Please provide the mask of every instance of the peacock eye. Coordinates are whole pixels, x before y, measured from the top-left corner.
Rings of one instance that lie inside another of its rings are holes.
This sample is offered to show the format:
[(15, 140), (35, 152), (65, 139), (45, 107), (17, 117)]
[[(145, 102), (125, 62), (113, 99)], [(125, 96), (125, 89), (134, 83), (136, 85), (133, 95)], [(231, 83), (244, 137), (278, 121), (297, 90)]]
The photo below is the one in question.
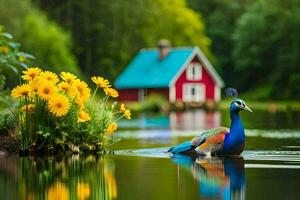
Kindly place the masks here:
[(241, 105), (241, 102), (237, 101), (235, 102), (239, 105)]

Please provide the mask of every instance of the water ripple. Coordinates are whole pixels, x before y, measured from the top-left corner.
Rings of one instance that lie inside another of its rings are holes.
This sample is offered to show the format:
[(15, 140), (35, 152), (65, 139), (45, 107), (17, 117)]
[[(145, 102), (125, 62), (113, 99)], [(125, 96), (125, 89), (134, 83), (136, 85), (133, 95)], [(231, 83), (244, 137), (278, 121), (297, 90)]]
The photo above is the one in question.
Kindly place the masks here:
[[(191, 137), (199, 135), (203, 130), (178, 130), (162, 129), (158, 129), (156, 130), (148, 130), (126, 131), (121, 131), (117, 132), (117, 136), (123, 138), (134, 138), (138, 139), (145, 138), (161, 138), (182, 137)], [(247, 137), (253, 137), (274, 138), (281, 139), (286, 138), (300, 138), (300, 130), (265, 130), (251, 129), (247, 129), (245, 132)]]
[[(248, 168), (293, 168), (300, 169), (300, 151), (277, 151), (267, 150), (265, 151), (244, 151), (242, 156), (247, 163), (247, 161), (254, 162), (258, 163), (249, 163), (245, 166)], [(161, 148), (157, 148), (139, 149), (119, 150), (114, 153), (118, 155), (129, 156), (147, 157), (158, 158), (170, 158), (171, 154), (167, 152), (168, 148), (165, 147)]]

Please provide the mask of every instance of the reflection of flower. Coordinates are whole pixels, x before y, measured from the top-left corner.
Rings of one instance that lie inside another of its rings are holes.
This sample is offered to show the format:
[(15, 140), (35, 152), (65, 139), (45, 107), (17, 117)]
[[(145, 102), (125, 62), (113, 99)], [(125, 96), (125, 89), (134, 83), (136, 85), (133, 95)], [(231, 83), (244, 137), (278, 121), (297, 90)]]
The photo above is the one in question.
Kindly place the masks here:
[(68, 200), (69, 198), (69, 191), (67, 187), (62, 183), (60, 182), (56, 182), (53, 186), (48, 189), (47, 194), (47, 198), (45, 199), (50, 200), (59, 200), (57, 199), (64, 200)]
[(89, 198), (90, 194), (90, 189), (89, 184), (85, 183), (81, 183), (81, 182), (77, 184), (77, 196), (79, 200), (83, 200)]
[(117, 196), (117, 188), (116, 181), (114, 175), (108, 170), (110, 169), (104, 168), (104, 177), (107, 184), (108, 185), (109, 195), (110, 198), (116, 198)]

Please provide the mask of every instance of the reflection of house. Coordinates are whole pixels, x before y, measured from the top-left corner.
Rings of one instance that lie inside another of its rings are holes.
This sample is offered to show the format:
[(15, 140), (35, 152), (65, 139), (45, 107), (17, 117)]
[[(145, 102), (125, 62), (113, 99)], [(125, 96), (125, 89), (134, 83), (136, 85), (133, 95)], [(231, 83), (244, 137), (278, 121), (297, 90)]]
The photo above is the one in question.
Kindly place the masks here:
[(169, 44), (165, 42), (159, 44), (160, 45), (158, 49), (145, 49), (141, 50), (115, 82), (115, 85), (118, 89), (120, 93), (120, 100), (129, 101), (133, 101), (142, 100), (146, 95), (155, 94), (160, 94), (166, 97), (171, 102), (183, 101), (184, 102), (203, 102), (207, 100), (211, 100), (216, 101), (220, 100), (221, 89), (224, 85), (222, 80), (204, 54), (198, 47), (182, 48), (170, 48)]

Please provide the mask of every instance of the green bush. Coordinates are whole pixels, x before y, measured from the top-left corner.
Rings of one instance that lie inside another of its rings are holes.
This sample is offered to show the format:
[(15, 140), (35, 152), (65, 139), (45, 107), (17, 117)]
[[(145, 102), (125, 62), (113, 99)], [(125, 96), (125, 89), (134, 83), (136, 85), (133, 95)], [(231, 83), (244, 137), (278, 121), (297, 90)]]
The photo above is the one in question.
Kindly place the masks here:
[(70, 53), (71, 45), (71, 39), (69, 35), (60, 27), (54, 23), (49, 21), (45, 16), (39, 13), (32, 13), (25, 18), (23, 23), (23, 27), (18, 35), (18, 38), (22, 38), (22, 46), (25, 50), (29, 52), (33, 52), (36, 58), (34, 61), (34, 64), (40, 66), (44, 69), (50, 70), (55, 72), (68, 71), (77, 75), (79, 75), (79, 71), (77, 65), (75, 57)]
[(161, 95), (157, 94), (153, 94), (148, 96), (142, 101), (138, 102), (130, 103), (129, 106), (132, 110), (136, 111), (136, 112), (149, 111), (157, 112), (163, 110), (168, 103), (168, 101)]
[[(45, 69), (57, 72), (65, 71), (69, 71), (77, 75), (80, 73), (75, 57), (71, 54), (72, 42), (70, 35), (55, 23), (50, 21), (45, 14), (33, 5), (30, 0), (0, 0), (0, 25), (4, 26), (6, 30), (14, 34), (16, 41), (22, 44), (22, 49), (32, 54), (37, 58), (31, 63), (35, 66), (41, 66), (45, 71)], [(16, 80), (15, 76), (13, 80)]]

